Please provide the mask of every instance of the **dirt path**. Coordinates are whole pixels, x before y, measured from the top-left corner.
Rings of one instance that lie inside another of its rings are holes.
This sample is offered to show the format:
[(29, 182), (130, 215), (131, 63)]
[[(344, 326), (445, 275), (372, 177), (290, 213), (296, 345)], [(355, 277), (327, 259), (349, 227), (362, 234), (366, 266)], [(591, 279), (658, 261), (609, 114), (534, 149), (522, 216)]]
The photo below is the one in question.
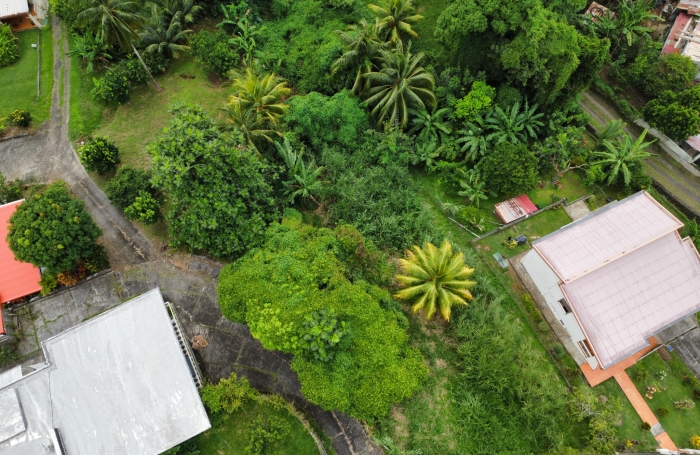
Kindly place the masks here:
[[(148, 239), (135, 228), (110, 201), (84, 170), (68, 138), (69, 101), (70, 97), (70, 60), (64, 56), (68, 50), (66, 38), (62, 42), (62, 48), (59, 49), (59, 40), (66, 35), (61, 25), (54, 16), (52, 22), (54, 45), (54, 61), (53, 72), (54, 82), (52, 95), (51, 116), (34, 135), (0, 143), (0, 170), (9, 179), (19, 178), (26, 182), (33, 180), (46, 183), (60, 179), (66, 181), (75, 195), (84, 201), (87, 209), (103, 231), (101, 242), (107, 249), (113, 268), (118, 269), (131, 265), (154, 260), (158, 255)], [(60, 77), (63, 76), (63, 93), (60, 93)]]
[[(700, 217), (700, 178), (694, 176), (686, 171), (659, 147), (654, 145), (651, 151), (659, 155), (644, 161), (645, 169), (655, 182), (693, 213)], [(591, 91), (585, 91), (581, 103), (582, 108), (591, 116), (591, 123), (594, 128), (599, 129), (609, 121), (622, 117), (607, 102)], [(627, 125), (624, 130), (636, 139), (642, 131), (635, 125)]]

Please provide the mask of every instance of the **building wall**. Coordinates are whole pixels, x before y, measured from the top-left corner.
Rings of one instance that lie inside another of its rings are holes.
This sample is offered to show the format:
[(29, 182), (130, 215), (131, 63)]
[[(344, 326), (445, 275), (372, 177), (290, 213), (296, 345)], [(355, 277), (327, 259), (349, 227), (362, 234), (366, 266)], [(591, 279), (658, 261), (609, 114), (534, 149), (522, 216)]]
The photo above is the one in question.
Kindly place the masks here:
[[(559, 301), (565, 298), (559, 286), (560, 280), (547, 264), (535, 250), (531, 250), (522, 258), (521, 263), (528, 273), (545, 300), (547, 305), (556, 317), (556, 318), (563, 327), (575, 345), (586, 338), (573, 313), (566, 313)], [(594, 370), (598, 364), (596, 357), (588, 357), (582, 352), (587, 362)]]

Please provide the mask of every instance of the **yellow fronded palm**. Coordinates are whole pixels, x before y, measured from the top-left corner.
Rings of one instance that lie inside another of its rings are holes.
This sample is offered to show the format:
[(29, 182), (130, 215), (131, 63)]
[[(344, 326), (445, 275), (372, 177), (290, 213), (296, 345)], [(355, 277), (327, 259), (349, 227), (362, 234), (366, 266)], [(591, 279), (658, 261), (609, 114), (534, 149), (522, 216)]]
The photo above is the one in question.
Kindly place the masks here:
[(409, 36), (413, 38), (418, 38), (418, 34), (413, 30), (412, 26), (418, 23), (424, 16), (417, 14), (412, 14), (415, 10), (412, 0), (383, 0), (379, 5), (369, 4), (368, 7), (380, 21), (381, 27), (385, 34), (385, 41), (394, 43), (399, 40), (402, 36)]
[(453, 254), (451, 243), (445, 240), (439, 248), (431, 243), (426, 243), (424, 248), (414, 245), (411, 250), (406, 250), (406, 259), (399, 259), (400, 268), (406, 275), (396, 275), (396, 279), (404, 288), (393, 296), (398, 299), (414, 302), (411, 309), (415, 312), (424, 310), (429, 321), (438, 310), (446, 321), (450, 320), (452, 305), (466, 305), (473, 298), (469, 290), (477, 283), (468, 279), (475, 270), (465, 265), (463, 253)]
[(252, 67), (248, 67), (242, 75), (234, 75), (232, 86), (235, 94), (229, 98), (229, 105), (239, 104), (242, 111), (252, 110), (259, 116), (265, 120), (274, 123), (286, 112), (289, 106), (281, 101), (291, 93), (291, 89), (287, 87), (287, 82), (282, 81), (273, 73), (262, 76), (258, 76)]

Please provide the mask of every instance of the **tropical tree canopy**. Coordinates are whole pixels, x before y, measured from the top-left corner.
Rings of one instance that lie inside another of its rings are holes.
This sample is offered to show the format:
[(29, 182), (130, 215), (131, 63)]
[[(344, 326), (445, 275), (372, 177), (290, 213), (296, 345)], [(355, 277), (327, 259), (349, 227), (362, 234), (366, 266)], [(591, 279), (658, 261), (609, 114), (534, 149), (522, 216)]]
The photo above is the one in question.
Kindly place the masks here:
[(436, 107), (437, 101), (434, 92), (434, 76), (419, 65), (424, 56), (423, 52), (414, 56), (410, 51), (411, 46), (410, 42), (405, 48), (399, 40), (394, 50), (381, 50), (381, 70), (373, 71), (366, 75), (369, 87), (364, 93), (365, 101), (372, 108), (371, 113), (376, 116), (379, 123), (390, 122), (396, 122), (403, 130), (408, 125), (411, 108), (418, 109), (426, 109), (426, 105)]
[(452, 245), (449, 241), (445, 240), (439, 248), (429, 242), (425, 244), (423, 248), (415, 245), (410, 250), (406, 250), (406, 259), (399, 259), (400, 268), (406, 275), (398, 275), (394, 278), (404, 287), (393, 296), (398, 299), (412, 301), (412, 310), (416, 312), (424, 310), (429, 321), (438, 310), (446, 321), (450, 320), (452, 305), (466, 305), (473, 298), (469, 290), (477, 283), (469, 280), (475, 269), (465, 266), (463, 253), (453, 254)]
[(418, 23), (424, 17), (419, 14), (413, 14), (415, 10), (412, 0), (385, 0), (379, 5), (369, 4), (368, 6), (380, 21), (381, 29), (385, 35), (385, 41), (396, 42), (401, 38), (401, 35), (407, 35), (413, 38), (417, 38), (418, 34), (413, 30), (412, 26)]
[(336, 32), (345, 46), (344, 52), (332, 65), (332, 71), (335, 73), (340, 70), (345, 70), (351, 72), (355, 71), (355, 77), (352, 88), (352, 92), (356, 95), (360, 95), (367, 87), (365, 75), (371, 72), (373, 66), (379, 65), (379, 51), (388, 47), (379, 37), (381, 26), (379, 19), (375, 17), (375, 22), (370, 24), (364, 18), (357, 24), (349, 25), (345, 31), (337, 30)]
[(101, 41), (111, 45), (117, 44), (125, 51), (131, 51), (132, 43), (138, 40), (137, 30), (147, 21), (140, 13), (141, 6), (138, 2), (126, 0), (87, 0), (87, 8), (77, 15), (77, 23), (98, 33)]
[[(234, 77), (232, 87), (236, 94), (229, 97), (229, 105), (234, 104), (240, 104), (241, 109), (245, 111), (252, 110), (264, 120), (274, 123), (287, 111), (288, 105), (281, 101), (291, 93), (291, 89), (287, 87), (287, 82), (283, 81), (273, 73), (262, 76), (258, 75), (252, 66), (249, 66), (240, 77)], [(236, 72), (232, 74), (236, 76)]]
[(149, 19), (142, 32), (138, 34), (146, 53), (158, 53), (168, 57), (179, 58), (179, 53), (189, 50), (189, 46), (182, 44), (186, 42), (188, 36), (192, 31), (182, 29), (182, 23), (179, 12), (173, 15), (168, 24), (166, 17), (157, 5), (152, 4), (150, 8), (150, 14)]

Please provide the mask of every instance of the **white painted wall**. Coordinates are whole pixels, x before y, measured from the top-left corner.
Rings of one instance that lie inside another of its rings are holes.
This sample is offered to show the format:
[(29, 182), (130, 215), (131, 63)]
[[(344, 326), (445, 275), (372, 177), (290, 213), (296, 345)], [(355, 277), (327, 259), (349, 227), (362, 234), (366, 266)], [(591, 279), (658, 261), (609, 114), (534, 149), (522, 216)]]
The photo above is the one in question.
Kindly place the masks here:
[[(551, 269), (535, 250), (531, 250), (522, 258), (521, 263), (526, 270), (544, 298), (547, 304), (559, 321), (569, 335), (574, 344), (586, 338), (573, 313), (566, 314), (559, 301), (565, 298), (559, 286), (559, 278)], [(594, 370), (598, 364), (596, 357), (586, 357), (586, 360)]]

